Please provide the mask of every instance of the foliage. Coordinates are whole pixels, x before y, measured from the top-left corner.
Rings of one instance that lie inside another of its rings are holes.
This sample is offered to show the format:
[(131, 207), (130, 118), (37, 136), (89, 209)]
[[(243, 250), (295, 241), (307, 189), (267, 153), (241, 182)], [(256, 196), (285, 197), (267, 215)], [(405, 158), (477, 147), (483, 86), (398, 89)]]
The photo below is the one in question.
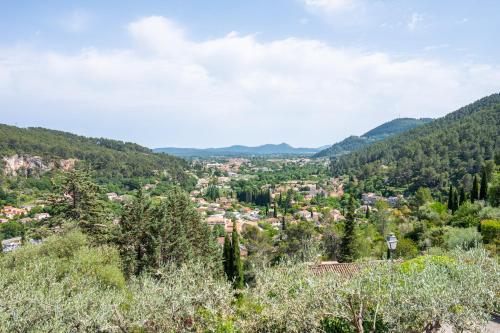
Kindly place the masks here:
[(17, 221), (8, 221), (10, 222), (2, 223), (0, 225), (0, 240), (7, 239), (15, 237), (23, 236), (25, 231), (24, 225)]
[(420, 119), (406, 118), (398, 118), (377, 127), (364, 134), (360, 137), (356, 136), (351, 136), (335, 144), (328, 148), (321, 151), (314, 155), (316, 157), (328, 157), (337, 156), (362, 149), (363, 148), (369, 146), (374, 143), (385, 139), (393, 135), (415, 128), (431, 121), (433, 119), (424, 118)]
[(462, 227), (464, 228), (477, 226), (480, 221), (479, 217), (479, 213), (481, 209), (481, 205), (478, 203), (465, 202), (462, 206), (460, 206), (451, 219), (451, 225), (457, 227)]
[(104, 204), (100, 197), (101, 188), (93, 181), (88, 171), (75, 169), (62, 174), (55, 184), (56, 192), (49, 195), (48, 201), (51, 209), (52, 217), (51, 222), (56, 224), (62, 221), (72, 221), (80, 227), (81, 229), (90, 234), (102, 236), (109, 231), (109, 221), (104, 208)]
[(180, 183), (185, 183), (189, 177), (185, 172), (187, 165), (184, 160), (165, 154), (155, 154), (150, 149), (131, 143), (101, 138), (90, 138), (69, 133), (41, 128), (20, 128), (0, 124), (0, 156), (25, 155), (32, 155), (41, 156), (46, 164), (53, 162), (59, 163), (60, 159), (74, 158), (89, 163), (98, 175), (122, 180), (139, 177), (155, 176), (164, 172), (167, 179)]
[(488, 199), (491, 205), (495, 207), (496, 207), (500, 206), (500, 172), (496, 172), (493, 177), (492, 181), (488, 190)]
[(359, 179), (364, 180), (381, 177), (387, 180), (382, 186), (386, 187), (391, 186), (401, 188), (409, 192), (414, 192), (421, 187), (442, 190), (447, 186), (448, 180), (457, 183), (467, 174), (474, 174), (480, 171), (484, 161), (493, 159), (495, 154), (494, 149), (498, 149), (499, 145), (500, 111), (500, 94), (494, 94), (465, 107), (442, 118), (399, 135), (395, 136), (353, 153), (332, 160), (331, 169), (334, 177), (352, 172)]
[(157, 205), (153, 205), (148, 197), (139, 192), (135, 200), (126, 207), (119, 225), (120, 233), (118, 239), (120, 250), (126, 264), (127, 274), (139, 274), (144, 270), (155, 270), (169, 263), (181, 264), (188, 261), (202, 258), (208, 262), (217, 262), (220, 254), (216, 244), (212, 237), (208, 225), (202, 221), (193, 206), (188, 195), (179, 188), (173, 187)]
[(457, 247), (466, 250), (476, 247), (480, 244), (482, 239), (481, 234), (477, 230), (477, 228), (471, 227), (469, 228), (451, 228), (445, 232), (444, 239), (446, 247), (450, 250), (457, 248)]
[(356, 225), (355, 216), (355, 205), (354, 196), (351, 195), (349, 200), (348, 211), (345, 222), (344, 227), (344, 232), (341, 243), (340, 256), (339, 258), (341, 262), (351, 262), (355, 260), (357, 256), (355, 245), (356, 239), (355, 229)]

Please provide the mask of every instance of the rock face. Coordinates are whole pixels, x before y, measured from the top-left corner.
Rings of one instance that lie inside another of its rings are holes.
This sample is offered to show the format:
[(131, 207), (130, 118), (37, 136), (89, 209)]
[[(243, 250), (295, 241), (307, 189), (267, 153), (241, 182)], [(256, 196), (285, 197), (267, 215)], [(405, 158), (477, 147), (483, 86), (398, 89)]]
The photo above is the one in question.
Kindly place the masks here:
[(73, 169), (77, 161), (76, 159), (62, 159), (56, 163), (52, 162), (46, 163), (40, 156), (20, 155), (15, 154), (9, 157), (3, 157), (3, 174), (7, 176), (23, 176), (27, 177), (41, 174), (54, 169), (59, 168), (67, 171)]

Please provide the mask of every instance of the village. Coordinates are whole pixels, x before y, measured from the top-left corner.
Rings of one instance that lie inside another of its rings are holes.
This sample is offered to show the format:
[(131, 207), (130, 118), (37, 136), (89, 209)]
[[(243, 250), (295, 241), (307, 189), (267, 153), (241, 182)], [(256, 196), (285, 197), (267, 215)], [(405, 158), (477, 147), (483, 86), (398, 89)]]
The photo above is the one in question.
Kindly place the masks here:
[[(240, 234), (249, 226), (255, 227), (262, 231), (270, 229), (281, 230), (284, 219), (288, 223), (303, 221), (313, 222), (316, 226), (344, 220), (344, 213), (339, 205), (344, 193), (344, 181), (339, 178), (330, 178), (326, 173), (316, 172), (316, 167), (324, 167), (323, 162), (303, 157), (285, 158), (268, 158), (270, 159), (236, 158), (213, 158), (193, 160), (193, 175), (197, 180), (195, 187), (189, 193), (192, 201), (200, 215), (212, 229), (220, 230), (219, 243), (223, 242), (223, 233), (232, 233), (234, 226)], [(44, 211), (43, 201), (37, 200), (31, 204), (24, 204), (17, 207), (8, 204), (0, 210), (0, 224), (16, 221), (22, 224), (36, 223), (50, 217), (49, 213)], [(241, 182), (255, 185), (261, 190), (269, 193), (269, 203), (265, 206), (238, 200), (236, 186)], [(368, 210), (376, 210), (375, 205), (378, 201), (385, 201), (393, 208), (405, 200), (402, 196), (384, 197), (371, 193), (362, 193), (362, 204), (358, 209), (362, 214)], [(107, 200), (122, 205), (130, 201), (133, 193), (118, 194), (110, 191), (106, 196)], [(2, 240), (2, 250), (6, 252), (14, 250), (22, 244), (21, 236)], [(289, 207), (287, 211), (280, 210), (276, 203), (281, 201), (282, 196), (292, 196), (288, 200)], [(309, 168), (314, 171), (295, 177), (289, 168), (305, 170)], [(272, 179), (266, 182), (266, 175), (275, 175), (281, 173), (288, 176), (283, 180)], [(155, 189), (156, 184), (144, 184), (141, 189), (147, 192)], [(208, 194), (215, 189), (217, 194), (212, 197)], [(242, 248), (242, 255), (246, 255), (246, 250)]]

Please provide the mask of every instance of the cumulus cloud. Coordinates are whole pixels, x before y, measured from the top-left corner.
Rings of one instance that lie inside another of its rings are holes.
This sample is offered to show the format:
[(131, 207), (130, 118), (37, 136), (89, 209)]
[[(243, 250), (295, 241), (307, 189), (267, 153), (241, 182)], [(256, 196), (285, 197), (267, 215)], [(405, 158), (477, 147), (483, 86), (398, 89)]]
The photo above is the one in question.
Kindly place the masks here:
[(132, 140), (152, 146), (213, 146), (237, 143), (256, 144), (285, 141), (297, 146), (317, 146), (333, 142), (351, 134), (358, 134), (396, 116), (433, 117), (442, 115), (465, 103), (492, 92), (492, 82), (500, 81), (500, 68), (487, 65), (468, 65), (458, 66), (421, 58), (399, 59), (383, 53), (333, 47), (315, 39), (288, 38), (265, 42), (259, 41), (255, 35), (243, 35), (233, 32), (219, 38), (195, 41), (176, 23), (164, 17), (146, 17), (129, 24), (128, 31), (133, 42), (129, 48), (111, 50), (88, 48), (76, 54), (11, 48), (0, 50), (0, 104), (4, 118), (23, 119), (25, 123), (40, 121), (42, 125), (82, 131), (90, 135), (100, 135)]

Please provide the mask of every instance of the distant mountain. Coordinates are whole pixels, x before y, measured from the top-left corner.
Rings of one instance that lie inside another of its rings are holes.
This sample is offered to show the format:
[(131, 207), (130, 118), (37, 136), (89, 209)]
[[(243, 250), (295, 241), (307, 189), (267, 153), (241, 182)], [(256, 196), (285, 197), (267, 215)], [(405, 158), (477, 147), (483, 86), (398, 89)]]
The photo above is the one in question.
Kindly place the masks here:
[(412, 118), (398, 118), (385, 123), (369, 131), (361, 136), (351, 136), (315, 154), (314, 157), (334, 157), (350, 153), (369, 146), (374, 143), (378, 142), (396, 134), (398, 134), (428, 123), (433, 120), (430, 118), (422, 118), (418, 119)]
[(470, 189), (472, 174), (479, 174), (485, 162), (496, 160), (497, 165), (500, 161), (500, 94), (494, 94), (479, 100), (443, 117), (424, 125), (399, 134), (352, 153), (332, 159), (331, 168), (334, 176), (349, 174), (355, 176), (366, 186), (365, 190), (373, 191), (376, 184), (381, 184), (386, 188), (391, 187), (405, 191), (414, 192), (420, 187), (428, 187), (445, 191), (451, 182), (455, 186), (463, 186), (467, 194)]
[(198, 157), (221, 156), (251, 156), (274, 155), (311, 155), (319, 152), (322, 148), (296, 148), (284, 143), (279, 144), (269, 144), (253, 147), (238, 145), (234, 145), (229, 147), (200, 149), (194, 148), (180, 148), (170, 147), (153, 149), (155, 152), (166, 153), (180, 157)]
[(153, 177), (161, 174), (166, 178), (181, 182), (189, 177), (186, 172), (189, 168), (188, 164), (182, 159), (170, 155), (154, 153), (151, 149), (132, 143), (102, 138), (92, 138), (59, 131), (42, 128), (22, 128), (0, 124), (0, 169), (3, 174), (22, 174), (27, 175), (41, 173), (59, 167), (64, 168), (65, 163), (73, 164), (75, 160), (87, 162), (98, 175), (107, 179), (119, 180), (127, 178), (146, 177)]

